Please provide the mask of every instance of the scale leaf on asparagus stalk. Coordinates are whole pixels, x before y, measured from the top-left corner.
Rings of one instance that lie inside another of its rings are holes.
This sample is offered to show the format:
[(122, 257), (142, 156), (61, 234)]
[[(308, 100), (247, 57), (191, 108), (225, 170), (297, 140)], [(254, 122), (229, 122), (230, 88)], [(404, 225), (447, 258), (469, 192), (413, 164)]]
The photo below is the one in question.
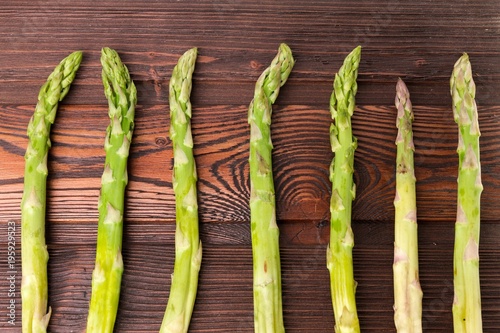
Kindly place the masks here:
[(351, 215), (352, 205), (355, 195), (355, 185), (353, 181), (354, 165), (354, 154), (357, 147), (357, 141), (352, 132), (351, 120), (355, 107), (355, 96), (357, 92), (357, 77), (362, 47), (358, 46), (346, 57), (339, 71), (335, 76), (330, 102), (330, 110), (333, 121), (330, 128), (330, 136), (331, 146), (334, 156), (330, 168), (330, 180), (332, 184), (332, 192), (330, 206), (331, 217), (330, 230), (330, 240), (327, 252), (327, 266), (330, 272), (331, 292), (335, 323), (335, 333), (360, 332), (355, 296), (356, 283), (354, 279), (353, 268), (352, 250), (354, 245), (354, 238), (351, 226)]
[(272, 167), (271, 117), (272, 113), (272, 106), (278, 95), (281, 87), (286, 82), (294, 64), (294, 60), (290, 48), (285, 44), (281, 44), (278, 52), (269, 67), (265, 69), (257, 81), (255, 86), (254, 97), (249, 107), (248, 121), (250, 126), (250, 155), (249, 159), (250, 173), (250, 186), (251, 190), (250, 199), (251, 229), (253, 261), (254, 328), (256, 332), (278, 333), (284, 331), (282, 308), (280, 256), (279, 249), (279, 230), (276, 222), (275, 195)]
[(418, 250), (417, 215), (416, 202), (416, 182), (414, 170), (414, 147), (412, 125), (414, 117), (409, 92), (404, 82), (399, 78), (396, 87), (396, 94), (395, 103), (397, 110), (397, 119), (396, 123), (398, 130), (396, 142), (397, 149), (396, 162), (396, 193), (394, 202), (395, 210), (395, 234), (393, 270), (394, 290), (394, 320), (397, 331), (403, 333), (422, 333), (422, 292), (419, 281)]
[(458, 146), (457, 151), (459, 159), (457, 202), (457, 214), (455, 226), (454, 263), (454, 298), (452, 310), (455, 333), (482, 333), (481, 301), (479, 267), (480, 205), (480, 199), (483, 188), (481, 177), (480, 154), (479, 140), (480, 134), (477, 108), (475, 100), (476, 87), (472, 77), (472, 70), (468, 55), (464, 54), (456, 61), (450, 80), (450, 85), (453, 107), (454, 119), (458, 126)]
[(99, 213), (95, 267), (92, 276), (92, 291), (87, 322), (87, 333), (106, 332), (112, 332), (116, 318), (118, 307), (123, 269), (123, 263), (121, 251), (122, 243), (125, 190), (128, 182), (127, 163), (133, 133), (135, 108), (137, 100), (136, 88), (130, 76), (127, 68), (122, 62), (116, 51), (109, 48), (103, 48), (101, 53), (102, 75), (105, 95), (108, 101), (110, 123), (107, 129), (104, 147), (106, 155), (104, 169), (101, 180), (101, 189), (98, 207)]
[(202, 248), (199, 236), (197, 192), (196, 186), (197, 182), (196, 166), (193, 153), (193, 142), (191, 128), (191, 121), (192, 111), (190, 99), (192, 84), (192, 78), (197, 56), (197, 49), (193, 48), (183, 53), (173, 71), (170, 83), (169, 93), (170, 105), (170, 136), (172, 141), (174, 160), (173, 183), (176, 205), (175, 259), (169, 298), (160, 332), (187, 332), (189, 325), (196, 297), (198, 282), (198, 278), (202, 257)]
[(48, 255), (45, 240), (46, 186), (48, 171), (47, 164), (48, 152), (51, 146), (50, 135), (51, 126), (55, 120), (59, 102), (66, 96), (74, 79), (82, 59), (82, 52), (77, 51), (64, 58), (49, 76), (46, 82), (39, 91), (38, 100), (34, 113), (28, 125), (27, 134), (29, 139), (25, 157), (24, 190), (21, 206), (22, 219), (21, 224), (21, 243), (22, 279), (21, 293), (22, 301), (22, 332), (45, 332), (51, 316), (51, 309), (48, 305), (48, 288), (47, 269)]

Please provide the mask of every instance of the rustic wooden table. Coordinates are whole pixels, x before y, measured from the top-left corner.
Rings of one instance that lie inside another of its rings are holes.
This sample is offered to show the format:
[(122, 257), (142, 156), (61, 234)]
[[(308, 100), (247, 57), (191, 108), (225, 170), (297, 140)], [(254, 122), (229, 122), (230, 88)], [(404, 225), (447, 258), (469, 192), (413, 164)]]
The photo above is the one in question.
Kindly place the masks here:
[[(100, 49), (106, 45), (117, 50), (127, 65), (138, 88), (136, 123), (130, 159), (123, 247), (125, 268), (116, 332), (153, 332), (159, 330), (168, 296), (173, 263), (175, 218), (172, 185), (172, 149), (168, 134), (168, 80), (179, 55), (195, 45), (200, 50), (193, 83), (193, 131), (199, 176), (199, 200), (203, 257), (198, 296), (190, 328), (190, 332), (249, 332), (253, 331), (252, 265), (248, 202), (249, 198), (247, 109), (257, 77), (273, 58), (280, 42), (289, 43), (297, 63), (275, 106), (273, 116), (274, 166), (278, 220), (281, 233), (282, 277), (285, 327), (291, 332), (332, 332), (334, 325), (325, 257), (329, 231), (329, 164), (332, 158), (328, 133), (330, 122), (328, 104), (334, 75), (346, 54), (358, 44), (363, 46), (356, 111), (352, 122), (359, 144), (354, 167), (358, 192), (353, 208), (353, 227), (355, 235), (354, 264), (360, 320), (363, 332), (394, 332), (392, 277), (396, 111), (393, 105), (396, 78), (404, 78), (411, 92), (415, 115), (414, 126), (419, 228), (420, 277), (423, 290), (423, 322), (426, 332), (452, 332), (453, 267), (452, 260), (456, 206), (457, 132), (450, 105), (449, 78), (454, 63), (464, 51), (470, 55), (477, 86), (484, 190), (483, 194), (480, 254), (484, 332), (500, 332), (500, 135), (500, 19), (497, 1), (345, 1), (279, 1), (205, 0), (190, 4), (185, 1), (55, 1), (0, 1), (0, 251), (0, 331), (19, 332), (21, 323), (20, 202), (22, 195), (26, 128), (36, 103), (38, 90), (57, 63), (73, 50), (84, 50), (83, 62), (70, 93), (61, 104), (51, 136), (53, 146), (49, 156), (48, 201), (46, 233), (49, 255), (49, 302), (53, 312), (49, 332), (82, 332), (85, 326), (95, 252), (98, 196), (104, 159), (103, 142), (109, 116), (101, 82)], [(7, 234), (9, 223), (16, 226), (15, 265), (9, 268)], [(15, 326), (9, 325), (10, 301), (15, 302)]]

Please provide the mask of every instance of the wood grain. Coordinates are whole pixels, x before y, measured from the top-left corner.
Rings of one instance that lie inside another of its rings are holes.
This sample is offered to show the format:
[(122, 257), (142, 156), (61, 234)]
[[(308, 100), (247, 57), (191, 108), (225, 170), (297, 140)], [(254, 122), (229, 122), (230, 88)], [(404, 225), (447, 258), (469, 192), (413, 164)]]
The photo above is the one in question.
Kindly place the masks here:
[[(138, 90), (136, 125), (131, 149), (123, 247), (125, 267), (116, 332), (153, 332), (159, 329), (166, 304), (173, 264), (175, 217), (172, 183), (172, 149), (168, 134), (168, 80), (178, 58), (185, 50), (197, 45), (199, 52), (192, 93), (195, 156), (198, 168), (201, 235), (204, 251), (199, 290), (190, 332), (253, 332), (252, 267), (249, 215), (248, 138), (247, 110), (257, 78), (273, 57), (280, 42), (290, 44), (297, 63), (273, 110), (272, 136), (274, 147), (273, 160), (282, 261), (284, 318), (287, 332), (332, 332), (334, 325), (325, 258), (329, 234), (329, 202), (331, 185), (327, 177), (331, 158), (328, 131), (331, 120), (328, 105), (334, 75), (346, 54), (359, 43), (363, 47), (353, 131), (358, 140), (355, 164), (357, 195), (353, 208), (354, 259), (359, 315), (363, 332), (394, 332), (392, 302), (393, 215), (396, 111), (393, 105), (396, 79), (401, 76), (409, 86), (415, 113), (414, 130), (421, 284), (424, 292), (423, 323), (426, 332), (452, 332), (453, 267), (452, 263), (457, 173), (457, 129), (452, 117), (449, 78), (454, 63), (463, 51), (469, 53), (473, 67), (481, 131), (481, 155), (483, 182), (481, 242), (480, 247), (484, 332), (500, 331), (500, 267), (498, 263), (500, 230), (500, 139), (497, 132), (500, 124), (500, 30), (497, 1), (387, 1), (279, 1), (204, 0), (189, 4), (183, 1), (99, 2), (57, 0), (49, 3), (40, 1), (0, 1), (0, 210), (0, 318), (1, 332), (20, 332), (20, 203), (22, 194), (26, 127), (34, 109), (39, 88), (58, 61), (76, 48), (84, 51), (84, 60), (69, 94), (61, 104), (52, 131), (48, 181), (47, 242), (49, 253), (49, 302), (53, 310), (49, 332), (83, 332), (85, 325), (95, 251), (98, 195), (104, 159), (104, 133), (109, 121), (101, 80), (99, 53), (103, 46), (115, 47), (129, 68)], [(15, 298), (8, 297), (7, 222), (16, 223)], [(16, 303), (16, 327), (9, 326), (6, 306), (12, 298)]]

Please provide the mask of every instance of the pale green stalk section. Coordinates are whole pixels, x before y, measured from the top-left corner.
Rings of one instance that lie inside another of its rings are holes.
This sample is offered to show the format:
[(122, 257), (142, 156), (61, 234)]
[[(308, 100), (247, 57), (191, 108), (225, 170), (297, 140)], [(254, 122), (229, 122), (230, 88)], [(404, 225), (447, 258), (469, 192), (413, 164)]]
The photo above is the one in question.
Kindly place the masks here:
[(396, 164), (396, 193), (394, 202), (395, 210), (395, 233), (393, 275), (394, 287), (394, 320), (398, 333), (422, 333), (422, 292), (419, 281), (417, 216), (416, 201), (416, 180), (414, 170), (414, 147), (412, 125), (414, 117), (409, 92), (404, 82), (399, 78), (396, 87), (396, 94), (395, 103), (397, 110), (397, 119), (396, 123), (398, 130), (396, 142), (397, 149)]
[(358, 46), (346, 57), (339, 71), (335, 76), (332, 95), (330, 101), (330, 110), (333, 121), (330, 128), (330, 138), (332, 150), (335, 155), (330, 167), (330, 180), (332, 184), (332, 193), (330, 205), (331, 218), (330, 233), (330, 240), (327, 252), (327, 266), (330, 273), (332, 302), (335, 319), (335, 333), (341, 333), (360, 332), (355, 296), (356, 283), (354, 279), (353, 268), (352, 250), (354, 245), (354, 238), (351, 226), (351, 220), (352, 202), (355, 197), (355, 185), (353, 181), (354, 163), (354, 154), (357, 147), (357, 141), (352, 132), (351, 120), (355, 107), (355, 97), (357, 90), (357, 77), (362, 47)]
[(454, 293), (453, 310), (454, 332), (459, 333), (482, 333), (481, 298), (480, 287), (479, 266), (480, 208), (480, 199), (483, 188), (481, 180), (481, 174), (479, 140), (480, 134), (477, 109), (475, 101), (475, 94), (476, 90), (472, 75), (471, 65), (467, 54), (463, 54), (455, 64), (450, 81), (451, 93), (453, 104), (454, 120), (458, 124), (459, 134), (458, 148), (457, 149), (459, 160), (457, 202), (457, 217), (455, 227), (454, 267)]
[(199, 238), (197, 191), (197, 177), (196, 166), (193, 153), (193, 142), (191, 128), (192, 107), (190, 101), (190, 96), (192, 85), (192, 77), (197, 56), (197, 49), (193, 48), (183, 53), (173, 71), (169, 87), (170, 101), (170, 137), (172, 141), (174, 159), (173, 186), (176, 202), (175, 259), (169, 298), (160, 332), (188, 332), (189, 325), (197, 293), (198, 278), (202, 257), (202, 247)]
[(101, 180), (101, 189), (98, 207), (99, 215), (95, 266), (92, 276), (92, 292), (87, 322), (87, 333), (112, 332), (117, 314), (123, 269), (122, 250), (122, 241), (125, 189), (128, 182), (127, 169), (127, 162), (133, 133), (135, 108), (137, 97), (135, 85), (131, 79), (127, 68), (121, 61), (117, 52), (109, 48), (103, 48), (101, 53), (102, 75), (105, 95), (108, 100), (110, 123), (107, 129), (104, 147), (106, 153), (104, 170)]
[(25, 157), (24, 190), (21, 206), (22, 219), (21, 224), (21, 238), (22, 278), (21, 294), (22, 300), (22, 333), (45, 332), (51, 315), (51, 308), (47, 309), (48, 295), (48, 288), (47, 269), (48, 255), (45, 240), (46, 186), (46, 181), (48, 173), (47, 162), (48, 152), (51, 146), (50, 137), (51, 126), (54, 122), (58, 107), (58, 103), (66, 96), (82, 60), (82, 52), (77, 51), (64, 58), (49, 76), (46, 82), (39, 91), (38, 100), (34, 113), (28, 125), (27, 134), (29, 139)]
[(279, 230), (276, 222), (275, 195), (272, 168), (272, 159), (271, 124), (272, 106), (278, 95), (281, 87), (286, 82), (294, 64), (294, 60), (290, 48), (285, 44), (281, 44), (278, 52), (269, 67), (264, 70), (255, 85), (254, 97), (249, 107), (248, 121), (250, 126), (250, 156), (249, 160), (250, 172), (250, 185), (251, 189), (250, 200), (251, 228), (253, 263), (254, 326), (255, 332), (264, 333), (275, 333), (284, 332), (282, 307), (280, 257), (279, 248)]

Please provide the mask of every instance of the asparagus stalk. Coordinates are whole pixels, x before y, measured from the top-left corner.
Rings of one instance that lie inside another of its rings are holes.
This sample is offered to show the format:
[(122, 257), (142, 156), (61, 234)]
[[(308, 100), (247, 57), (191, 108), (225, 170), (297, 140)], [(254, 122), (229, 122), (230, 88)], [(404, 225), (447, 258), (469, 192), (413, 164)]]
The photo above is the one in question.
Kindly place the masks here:
[(250, 197), (251, 228), (253, 263), (254, 326), (255, 332), (271, 332), (275, 333), (284, 332), (284, 327), (282, 314), (281, 275), (279, 247), (279, 230), (276, 222), (275, 197), (272, 168), (272, 148), (270, 124), (271, 124), (272, 105), (278, 96), (281, 87), (286, 82), (294, 64), (294, 60), (290, 48), (285, 44), (281, 44), (277, 54), (269, 67), (264, 70), (255, 85), (254, 97), (249, 107), (248, 121), (250, 126), (250, 155), (249, 159), (251, 192)]
[(353, 181), (354, 165), (354, 154), (357, 147), (357, 141), (352, 132), (351, 120), (355, 107), (355, 97), (357, 90), (357, 77), (362, 47), (358, 46), (346, 57), (339, 71), (335, 76), (330, 102), (330, 110), (333, 121), (330, 128), (330, 138), (332, 151), (335, 155), (330, 167), (330, 180), (332, 184), (332, 192), (330, 206), (331, 217), (330, 240), (327, 252), (327, 266), (330, 273), (332, 302), (335, 320), (335, 333), (359, 332), (360, 330), (355, 298), (356, 283), (353, 275), (353, 266), (352, 251), (354, 244), (354, 239), (351, 227), (351, 216), (352, 202), (355, 197), (355, 185)]
[(24, 191), (21, 205), (22, 221), (21, 233), (22, 283), (21, 291), (22, 303), (22, 332), (46, 332), (51, 314), (51, 307), (47, 311), (48, 293), (47, 269), (48, 255), (45, 238), (46, 188), (46, 181), (48, 173), (47, 162), (48, 152), (51, 146), (50, 137), (50, 129), (55, 119), (59, 103), (67, 94), (82, 60), (82, 52), (77, 51), (64, 58), (49, 76), (46, 82), (41, 88), (39, 92), (37, 105), (28, 126), (27, 133), (29, 140), (25, 156)]
[(397, 123), (398, 133), (396, 141), (397, 150), (396, 163), (396, 193), (394, 202), (395, 210), (395, 235), (393, 271), (394, 285), (395, 311), (394, 318), (397, 331), (403, 333), (422, 333), (422, 292), (419, 281), (418, 262), (418, 243), (416, 201), (416, 181), (414, 171), (414, 146), (412, 129), (413, 115), (409, 92), (404, 82), (399, 78), (396, 87), (396, 94), (395, 103), (397, 110)]
[(190, 120), (192, 115), (191, 103), (189, 99), (192, 86), (192, 77), (197, 56), (197, 49), (193, 48), (183, 53), (173, 71), (170, 83), (170, 116), (171, 120), (170, 135), (172, 141), (174, 158), (173, 186), (176, 200), (176, 223), (175, 246), (175, 259), (169, 298), (160, 332), (187, 332), (194, 306), (197, 291), (198, 279), (202, 256), (202, 248), (199, 237), (197, 193), (196, 185), (197, 181), (196, 167), (193, 152), (193, 143)]
[(105, 96), (108, 100), (110, 123), (107, 129), (104, 147), (106, 155), (105, 160), (105, 165), (101, 180), (101, 189), (98, 207), (99, 213), (97, 243), (95, 267), (92, 276), (92, 292), (87, 322), (87, 333), (102, 332), (112, 332), (116, 317), (118, 307), (123, 264), (121, 251), (122, 241), (125, 189), (128, 182), (127, 163), (133, 131), (135, 107), (137, 99), (135, 85), (131, 79), (127, 68), (121, 61), (117, 52), (109, 48), (103, 48), (101, 53), (102, 75)]
[(482, 190), (479, 141), (480, 134), (477, 109), (475, 101), (475, 84), (472, 77), (472, 70), (468, 55), (464, 53), (455, 64), (450, 81), (454, 118), (459, 130), (457, 151), (459, 159), (457, 207), (457, 214), (455, 228), (454, 266), (454, 299), (453, 304), (454, 332), (478, 333), (482, 331), (481, 302), (479, 268), (479, 255), (478, 251), (480, 230), (480, 198)]

